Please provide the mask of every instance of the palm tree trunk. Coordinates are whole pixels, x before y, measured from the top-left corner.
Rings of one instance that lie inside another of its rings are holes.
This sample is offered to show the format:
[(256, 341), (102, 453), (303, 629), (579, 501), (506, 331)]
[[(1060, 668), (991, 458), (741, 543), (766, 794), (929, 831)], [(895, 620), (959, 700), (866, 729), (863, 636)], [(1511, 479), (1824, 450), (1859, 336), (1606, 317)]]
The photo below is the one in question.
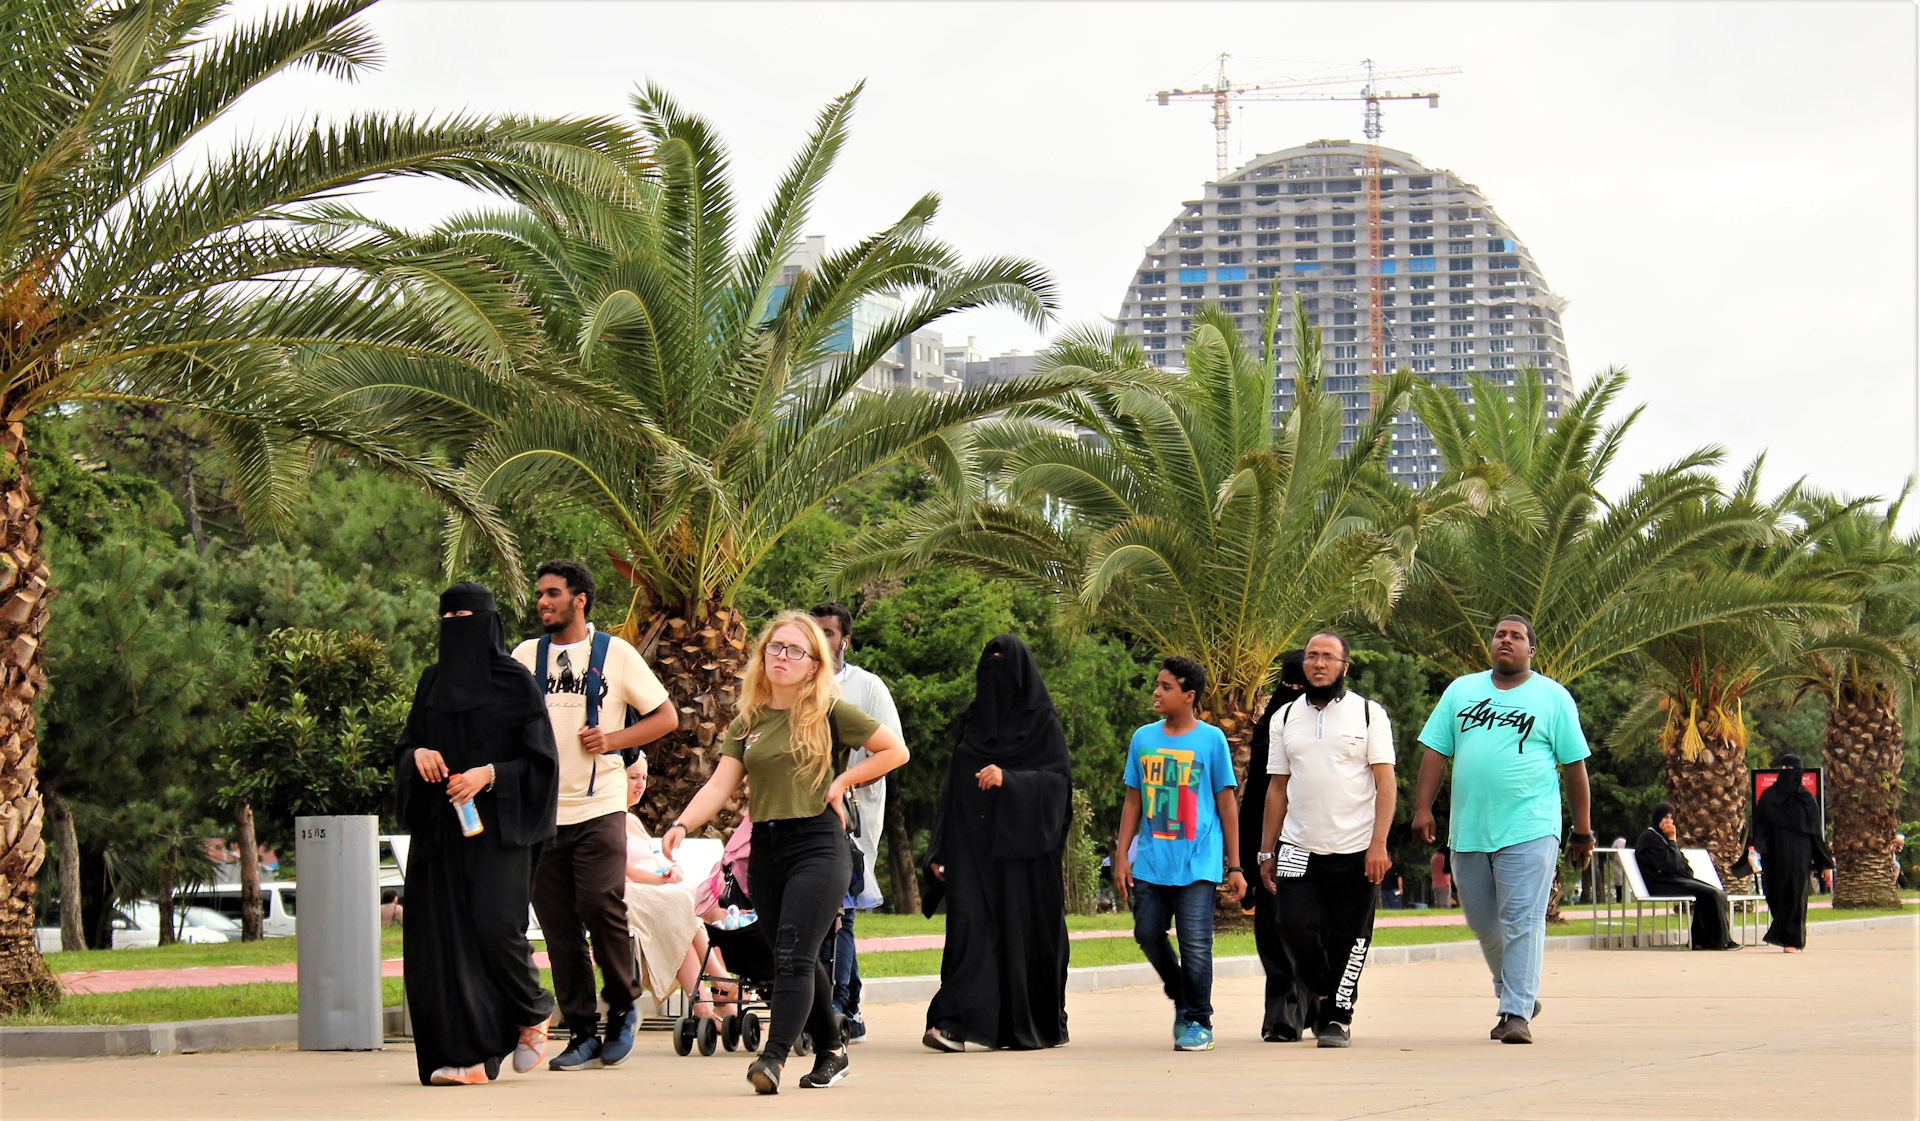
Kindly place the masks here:
[(1897, 852), (1899, 776), (1904, 756), (1902, 728), (1889, 691), (1849, 685), (1842, 689), (1830, 711), (1824, 754), (1829, 806), (1833, 817), (1834, 907), (1890, 908), (1899, 906)]
[(236, 815), (237, 846), (239, 850), (242, 942), (259, 941), (263, 936), (263, 911), (260, 884), (259, 854), (251, 803), (242, 802)]
[(81, 857), (78, 847), (77, 834), (70, 807), (59, 795), (50, 792), (46, 795), (59, 847), (59, 875), (61, 948), (66, 951), (86, 950), (87, 946), (82, 921), (81, 875)]
[(911, 832), (904, 819), (903, 798), (890, 797), (886, 800), (883, 829), (892, 881), (890, 896), (896, 914), (921, 914), (922, 901), (917, 878), (916, 862), (911, 843)]
[(175, 915), (174, 884), (177, 864), (178, 843), (169, 844), (165, 857), (162, 861), (157, 903), (160, 923), (159, 945), (164, 946), (178, 942)]
[(1666, 737), (1667, 800), (1673, 804), (1678, 841), (1682, 846), (1707, 848), (1723, 884), (1738, 875), (1733, 865), (1743, 853), (1742, 842), (1747, 814), (1747, 774), (1744, 748), (1710, 725), (1714, 722), (1703, 719), (1698, 726), (1697, 748), (1688, 758), (1688, 739), (1684, 728)]
[(31, 487), (23, 425), (16, 420), (0, 431), (0, 1016), (30, 1002), (58, 1000), (59, 988), (36, 947), (32, 927), (35, 877), (44, 860), (43, 809), (37, 782), (33, 701), (46, 683), (39, 637), (47, 619), (46, 592), (48, 575), (37, 518), (37, 500)]
[(1220, 727), (1229, 744), (1235, 774), (1242, 785), (1247, 781), (1250, 756), (1250, 747), (1260, 709), (1247, 707), (1236, 693), (1228, 693), (1223, 689), (1217, 696), (1217, 702), (1211, 711), (1204, 711), (1200, 715)]
[[(669, 615), (658, 611), (646, 620), (640, 651), (655, 670), (680, 716), (679, 727), (648, 749), (651, 797), (638, 810), (649, 829), (658, 835), (708, 778), (718, 755), (717, 744), (738, 710), (740, 677), (748, 655), (749, 637), (743, 616), (730, 606), (711, 600), (701, 611)], [(737, 808), (730, 805), (722, 820), (723, 828), (730, 828)]]

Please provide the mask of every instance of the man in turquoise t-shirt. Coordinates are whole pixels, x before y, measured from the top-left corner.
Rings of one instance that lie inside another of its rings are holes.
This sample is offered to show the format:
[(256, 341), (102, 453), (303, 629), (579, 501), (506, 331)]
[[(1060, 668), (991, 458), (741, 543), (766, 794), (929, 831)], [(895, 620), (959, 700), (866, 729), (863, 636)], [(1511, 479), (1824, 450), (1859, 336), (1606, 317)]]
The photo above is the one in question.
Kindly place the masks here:
[[(1168, 657), (1155, 678), (1152, 707), (1163, 719), (1136, 730), (1129, 747), (1123, 776), (1127, 789), (1112, 874), (1121, 897), (1133, 896), (1134, 935), (1176, 1008), (1173, 1029), (1176, 1051), (1199, 1051), (1213, 1048), (1211, 1013), (1213, 909), (1216, 884), (1224, 880), (1231, 900), (1238, 903), (1247, 886), (1237, 858), (1237, 831), (1222, 829), (1222, 821), (1238, 821), (1234, 772), (1227, 742), (1219, 727), (1198, 720), (1194, 709), (1207, 684), (1205, 669), (1190, 657)], [(1177, 957), (1166, 935), (1170, 921), (1176, 929), (1180, 948)]]
[(1449, 759), (1453, 760), (1450, 822), (1453, 880), (1466, 920), (1479, 939), (1499, 1000), (1499, 1018), (1489, 1037), (1505, 1043), (1532, 1043), (1530, 1021), (1539, 1012), (1538, 994), (1547, 905), (1556, 865), (1561, 824), (1559, 770), (1563, 768), (1574, 827), (1568, 853), (1574, 867), (1582, 867), (1592, 852), (1589, 789), (1584, 759), (1591, 753), (1580, 726), (1576, 703), (1563, 685), (1530, 669), (1535, 649), (1533, 627), (1521, 616), (1506, 616), (1496, 624), (1491, 642), (1492, 671), (1460, 677), (1451, 682), (1420, 734), (1423, 756), (1411, 829), (1428, 843), (1436, 838), (1432, 806)]

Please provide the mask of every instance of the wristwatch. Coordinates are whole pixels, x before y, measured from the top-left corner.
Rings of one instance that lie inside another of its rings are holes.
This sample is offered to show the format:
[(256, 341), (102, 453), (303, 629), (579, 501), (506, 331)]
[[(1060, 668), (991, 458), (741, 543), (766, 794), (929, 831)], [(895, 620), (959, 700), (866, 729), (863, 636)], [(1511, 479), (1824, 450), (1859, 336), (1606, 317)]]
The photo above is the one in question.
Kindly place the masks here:
[(1276, 855), (1274, 852), (1260, 852), (1256, 854), (1257, 856), (1257, 863), (1263, 864), (1270, 860), (1274, 859)]
[(1592, 833), (1569, 832), (1569, 841), (1573, 843), (1592, 843), (1594, 839)]
[(1243, 869), (1239, 866), (1230, 866), (1225, 870), (1229, 873), (1244, 873)]

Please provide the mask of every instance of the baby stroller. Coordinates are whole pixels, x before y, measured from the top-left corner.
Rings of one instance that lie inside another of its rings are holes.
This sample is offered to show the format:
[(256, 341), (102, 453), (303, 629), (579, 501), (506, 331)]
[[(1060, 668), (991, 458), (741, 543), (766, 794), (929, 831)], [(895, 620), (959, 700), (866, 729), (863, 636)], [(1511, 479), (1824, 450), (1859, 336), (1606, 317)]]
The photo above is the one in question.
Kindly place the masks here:
[[(714, 1001), (733, 1004), (734, 1011), (719, 1021), (684, 1014), (675, 1023), (672, 1036), (676, 1054), (685, 1057), (697, 1047), (703, 1056), (712, 1056), (718, 1049), (758, 1051), (768, 1019), (776, 967), (770, 939), (754, 919), (753, 904), (745, 888), (751, 840), (751, 822), (745, 818), (729, 840), (714, 879), (718, 880), (714, 894), (719, 906), (730, 908), (729, 920), (736, 910), (745, 921), (733, 926), (707, 923), (708, 949), (700, 977), (701, 985), (732, 984), (736, 991), (735, 1001)], [(793, 1049), (799, 1055), (811, 1054), (813, 1043), (810, 1034), (803, 1030)], [(729, 971), (716, 973), (713, 965), (716, 950), (725, 961)]]

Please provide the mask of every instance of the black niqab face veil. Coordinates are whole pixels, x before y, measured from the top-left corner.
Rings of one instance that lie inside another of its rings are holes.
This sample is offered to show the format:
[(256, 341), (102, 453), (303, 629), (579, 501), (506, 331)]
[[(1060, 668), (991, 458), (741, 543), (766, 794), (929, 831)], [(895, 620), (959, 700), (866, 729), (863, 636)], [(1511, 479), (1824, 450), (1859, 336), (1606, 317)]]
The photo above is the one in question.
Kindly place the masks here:
[(1030, 648), (1017, 636), (1002, 634), (988, 642), (976, 671), (975, 699), (962, 710), (958, 724), (958, 743), (974, 757), (991, 764), (1020, 758), (1024, 767), (1041, 765), (1036, 758), (1058, 754), (1060, 766), (1068, 764), (1057, 714)]
[[(483, 585), (463, 581), (450, 587), (440, 595), (439, 669), (426, 700), (434, 710), (445, 713), (461, 712), (483, 707), (497, 699), (496, 674), (506, 673), (510, 683), (516, 678), (508, 669), (523, 671), (512, 660), (505, 647), (503, 626), (493, 593)], [(472, 614), (447, 617), (448, 612), (468, 611)], [(506, 695), (517, 698), (517, 690)]]
[(1755, 818), (1778, 828), (1817, 837), (1821, 836), (1819, 807), (1813, 796), (1803, 785), (1804, 768), (1800, 756), (1787, 753), (1780, 758), (1780, 770), (1773, 785), (1761, 794), (1754, 807)]

